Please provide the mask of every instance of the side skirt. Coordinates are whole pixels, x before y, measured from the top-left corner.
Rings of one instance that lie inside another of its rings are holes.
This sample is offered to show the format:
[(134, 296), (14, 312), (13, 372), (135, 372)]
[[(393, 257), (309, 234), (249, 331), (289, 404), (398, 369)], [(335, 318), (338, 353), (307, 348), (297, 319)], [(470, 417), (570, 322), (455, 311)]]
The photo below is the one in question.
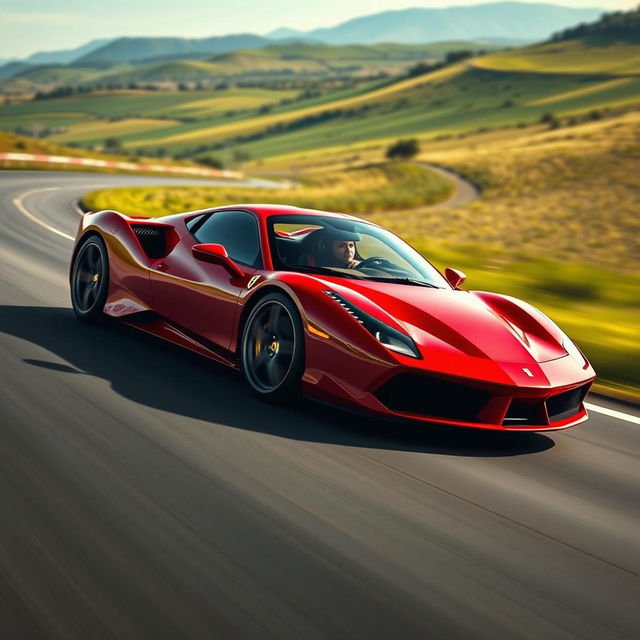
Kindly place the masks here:
[(157, 337), (182, 347), (235, 369), (240, 369), (238, 359), (231, 353), (181, 327), (169, 323), (156, 314), (151, 312), (131, 315), (120, 319), (121, 323)]

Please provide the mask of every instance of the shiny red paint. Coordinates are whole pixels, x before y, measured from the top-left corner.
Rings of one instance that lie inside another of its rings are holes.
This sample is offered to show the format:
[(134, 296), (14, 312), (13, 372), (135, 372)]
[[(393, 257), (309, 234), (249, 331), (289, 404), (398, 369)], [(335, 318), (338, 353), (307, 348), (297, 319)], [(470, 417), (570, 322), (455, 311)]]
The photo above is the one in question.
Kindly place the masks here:
[[(465, 275), (451, 268), (445, 272), (451, 289), (436, 289), (289, 271), (274, 271), (267, 234), (267, 219), (274, 214), (315, 215), (319, 213), (285, 206), (241, 205), (179, 214), (151, 220), (132, 218), (110, 210), (85, 215), (81, 221), (75, 247), (89, 233), (98, 233), (108, 246), (110, 286), (104, 312), (143, 330), (234, 367), (239, 367), (238, 348), (243, 322), (254, 302), (274, 288), (287, 294), (297, 306), (305, 329), (305, 368), (302, 381), (304, 394), (330, 403), (383, 416), (395, 416), (423, 422), (501, 430), (547, 430), (567, 428), (588, 419), (582, 400), (596, 374), (586, 359), (580, 363), (563, 348), (564, 333), (543, 314), (526, 302), (494, 293), (458, 290)], [(225, 210), (244, 210), (257, 217), (264, 268), (258, 270), (233, 263), (220, 245), (198, 245), (185, 224), (200, 214)], [(475, 394), (482, 399), (471, 419), (390, 408), (391, 401), (381, 392), (401, 374), (413, 374), (415, 383), (460, 390), (462, 405)], [(413, 339), (420, 352), (421, 360), (388, 350), (325, 293), (330, 289), (367, 313)], [(141, 243), (132, 224), (165, 229), (162, 255), (150, 256)], [(559, 412), (550, 418), (547, 407), (560, 406), (558, 396), (580, 388), (577, 409), (568, 417)], [(322, 213), (329, 216), (357, 220), (351, 216)], [(520, 413), (527, 416), (527, 423), (518, 423)], [(287, 235), (304, 235), (305, 229)]]

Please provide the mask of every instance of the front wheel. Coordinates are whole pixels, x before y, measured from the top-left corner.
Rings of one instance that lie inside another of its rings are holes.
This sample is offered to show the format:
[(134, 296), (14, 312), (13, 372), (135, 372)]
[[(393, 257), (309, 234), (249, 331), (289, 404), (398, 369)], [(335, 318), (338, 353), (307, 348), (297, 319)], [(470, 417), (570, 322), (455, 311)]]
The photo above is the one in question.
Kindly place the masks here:
[(299, 313), (292, 300), (283, 294), (273, 293), (260, 300), (257, 305), (251, 312), (244, 326), (241, 345), (241, 361), (243, 374), (250, 387), (261, 397), (268, 400), (285, 399), (293, 399), (299, 395), (304, 363), (304, 336)]
[(71, 298), (73, 310), (78, 318), (85, 321), (97, 321), (103, 318), (103, 308), (108, 294), (109, 282), (109, 270), (107, 250), (103, 240), (99, 236), (91, 235), (81, 245), (76, 254), (71, 271)]

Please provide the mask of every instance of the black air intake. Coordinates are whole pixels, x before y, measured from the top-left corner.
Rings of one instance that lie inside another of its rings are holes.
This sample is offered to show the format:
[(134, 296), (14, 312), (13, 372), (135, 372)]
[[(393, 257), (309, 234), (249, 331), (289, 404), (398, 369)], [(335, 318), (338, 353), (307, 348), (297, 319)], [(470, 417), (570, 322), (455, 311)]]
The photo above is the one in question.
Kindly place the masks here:
[(393, 411), (402, 412), (462, 421), (475, 422), (478, 414), (490, 399), (489, 393), (461, 384), (422, 375), (403, 373), (392, 378), (380, 387), (374, 394), (383, 404)]
[(581, 404), (588, 390), (589, 385), (582, 386), (550, 397), (546, 400), (547, 411), (549, 416), (549, 420), (553, 422), (575, 415), (580, 410)]
[(139, 241), (143, 249), (149, 258), (160, 258), (166, 256), (166, 243), (164, 229), (160, 226), (141, 224), (132, 224), (131, 227)]

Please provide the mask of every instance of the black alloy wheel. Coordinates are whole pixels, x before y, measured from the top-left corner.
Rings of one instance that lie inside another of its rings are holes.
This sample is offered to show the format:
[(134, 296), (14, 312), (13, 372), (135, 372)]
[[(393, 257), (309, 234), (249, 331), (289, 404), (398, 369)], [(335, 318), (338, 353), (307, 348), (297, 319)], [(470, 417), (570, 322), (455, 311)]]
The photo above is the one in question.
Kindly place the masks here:
[(88, 321), (95, 321), (103, 318), (103, 308), (108, 294), (109, 276), (109, 267), (106, 246), (100, 237), (93, 235), (85, 240), (77, 251), (74, 261), (71, 276), (71, 297), (73, 309), (78, 318)]
[(304, 364), (304, 338), (300, 316), (293, 302), (284, 294), (274, 293), (266, 296), (251, 312), (244, 326), (241, 347), (241, 358), (243, 375), (253, 390), (263, 399), (293, 399), (299, 395), (301, 378)]

